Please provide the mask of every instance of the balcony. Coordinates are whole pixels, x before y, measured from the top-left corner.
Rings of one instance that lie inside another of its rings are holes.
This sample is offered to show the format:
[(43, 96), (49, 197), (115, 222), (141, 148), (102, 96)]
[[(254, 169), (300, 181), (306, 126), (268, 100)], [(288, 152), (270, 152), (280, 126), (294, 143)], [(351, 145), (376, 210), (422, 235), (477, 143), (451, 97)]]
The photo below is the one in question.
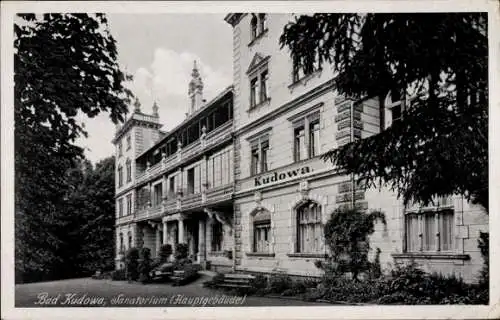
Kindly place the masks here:
[(181, 199), (181, 206), (183, 210), (185, 210), (200, 207), (202, 206), (202, 196), (201, 192), (196, 194), (191, 194), (186, 196)]
[(222, 186), (207, 190), (206, 193), (206, 204), (211, 204), (219, 202), (223, 202), (231, 199), (234, 191), (234, 186), (231, 182), (231, 184), (224, 185)]
[(163, 212), (161, 204), (157, 206), (153, 207), (148, 207), (141, 209), (137, 210), (136, 217), (135, 215), (135, 220), (143, 220), (157, 218), (161, 217)]
[(171, 155), (167, 158), (164, 158), (159, 162), (155, 164), (136, 176), (136, 183), (141, 184), (155, 178), (159, 175), (164, 173), (167, 170), (171, 169), (188, 161), (194, 157), (202, 154), (205, 150), (213, 147), (221, 143), (226, 140), (231, 139), (232, 127), (232, 121), (228, 121), (223, 125), (210, 132), (205, 136), (182, 148), (178, 152)]
[(206, 148), (221, 142), (223, 140), (231, 137), (232, 129), (232, 121), (230, 121), (218, 128), (208, 133), (205, 138), (205, 143), (204, 147)]
[(119, 217), (116, 220), (116, 224), (123, 224), (128, 223), (132, 221), (134, 216), (131, 214), (128, 215)]

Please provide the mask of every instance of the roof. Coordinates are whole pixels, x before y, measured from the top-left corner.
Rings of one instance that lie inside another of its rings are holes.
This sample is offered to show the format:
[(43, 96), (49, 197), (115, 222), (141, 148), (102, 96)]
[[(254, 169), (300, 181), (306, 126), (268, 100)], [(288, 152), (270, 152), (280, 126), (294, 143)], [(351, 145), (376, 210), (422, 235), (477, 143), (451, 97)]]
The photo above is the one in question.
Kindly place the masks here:
[(179, 124), (170, 130), (164, 135), (153, 145), (145, 150), (140, 154), (136, 158), (136, 159), (140, 158), (149, 152), (154, 149), (160, 144), (161, 144), (173, 135), (176, 131), (184, 126), (188, 123), (194, 118), (208, 109), (227, 94), (233, 91), (233, 85), (231, 85), (222, 90), (218, 95), (203, 106), (190, 115), (184, 120)]

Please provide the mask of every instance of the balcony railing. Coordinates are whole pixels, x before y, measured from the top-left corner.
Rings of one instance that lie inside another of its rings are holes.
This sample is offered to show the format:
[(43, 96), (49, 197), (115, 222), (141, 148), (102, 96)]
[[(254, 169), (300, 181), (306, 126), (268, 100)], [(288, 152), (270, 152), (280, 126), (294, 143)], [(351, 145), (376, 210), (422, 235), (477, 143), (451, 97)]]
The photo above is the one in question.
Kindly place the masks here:
[(149, 207), (141, 209), (138, 209), (135, 219), (138, 220), (154, 218), (159, 217), (162, 215), (162, 207), (163, 206), (159, 205), (154, 207)]
[(198, 194), (193, 194), (183, 197), (181, 201), (182, 209), (187, 209), (191, 208), (200, 207), (202, 204), (202, 197), (201, 193), (196, 193)]
[(225, 139), (229, 138), (231, 134), (232, 122), (230, 121), (222, 126), (210, 132), (203, 138), (201, 138), (185, 147), (181, 148), (180, 153), (180, 162), (179, 159), (179, 154), (175, 153), (155, 164), (136, 176), (136, 183), (140, 184), (155, 178), (166, 170), (167, 170), (180, 163), (202, 152), (203, 150), (219, 143)]
[(231, 182), (231, 184), (224, 185), (222, 186), (207, 190), (206, 194), (207, 196), (206, 202), (208, 203), (212, 203), (224, 201), (231, 199), (232, 195), (234, 191), (234, 186)]
[(229, 136), (230, 136), (232, 127), (232, 121), (228, 122), (222, 126), (208, 133), (206, 137), (205, 138), (205, 147), (210, 146), (214, 144), (219, 143), (225, 138)]
[(131, 214), (128, 215), (120, 217), (117, 218), (116, 221), (117, 224), (127, 223), (132, 221), (134, 216)]

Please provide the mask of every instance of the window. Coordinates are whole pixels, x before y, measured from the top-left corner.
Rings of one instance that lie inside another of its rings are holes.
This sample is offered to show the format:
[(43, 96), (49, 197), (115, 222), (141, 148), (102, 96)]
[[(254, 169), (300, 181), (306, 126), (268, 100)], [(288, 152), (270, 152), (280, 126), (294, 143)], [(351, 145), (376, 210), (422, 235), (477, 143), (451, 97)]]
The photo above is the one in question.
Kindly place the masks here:
[(259, 19), (259, 32), (260, 34), (264, 33), (267, 29), (267, 18), (266, 14), (262, 13), (261, 13), (258, 15)]
[(258, 13), (260, 14), (252, 14), (252, 18), (250, 23), (251, 35), (251, 39), (252, 41), (261, 36), (266, 30), (267, 32), (267, 18), (266, 14), (262, 13)]
[(222, 224), (218, 221), (214, 219), (211, 226), (212, 230), (211, 241), (211, 249), (213, 252), (217, 252), (222, 251), (223, 232), (223, 228)]
[(132, 234), (129, 230), (128, 235), (128, 247), (129, 249), (132, 248), (133, 241)]
[(118, 168), (118, 187), (122, 187), (123, 183), (123, 169), (121, 165)]
[(162, 187), (162, 183), (159, 183), (154, 186), (154, 191), (153, 206), (155, 206), (156, 207), (161, 205), (162, 201), (163, 192)]
[(169, 178), (169, 198), (174, 198), (175, 196), (176, 189), (175, 184), (175, 176), (173, 176)]
[(125, 248), (124, 249), (124, 244), (123, 233), (120, 233), (119, 236), (119, 252), (124, 252)]
[(294, 159), (295, 161), (299, 161), (307, 158), (305, 154), (305, 129), (303, 125), (299, 126), (294, 129)]
[(131, 181), (132, 172), (131, 163), (130, 159), (127, 159), (126, 164), (126, 169), (127, 183)]
[(316, 112), (305, 117), (295, 121), (293, 124), (294, 143), (293, 152), (294, 161), (299, 161), (314, 157), (320, 154), (320, 123), (319, 112)]
[(317, 253), (321, 252), (323, 239), (323, 232), (321, 208), (317, 203), (310, 201), (300, 206), (297, 210), (297, 252), (302, 253)]
[(417, 96), (408, 96), (407, 94), (404, 99), (402, 93), (396, 90), (391, 90), (387, 96), (385, 102), (385, 106), (386, 110), (385, 115), (386, 119), (385, 123), (385, 127), (387, 128), (397, 121), (402, 121), (404, 111), (410, 107), (412, 102)]
[(269, 247), (270, 225), (270, 221), (265, 221), (267, 222), (259, 222), (254, 224), (254, 251), (256, 252), (265, 253), (269, 253)]
[(127, 146), (127, 150), (129, 150), (131, 147), (131, 137), (129, 134), (126, 139)]
[(233, 180), (232, 152), (230, 149), (219, 153), (212, 156), (208, 159), (208, 188), (212, 188), (220, 186), (230, 184)]
[(251, 142), (251, 160), (250, 175), (254, 175), (265, 172), (269, 169), (268, 163), (269, 145), (268, 136), (264, 136)]
[(410, 210), (405, 214), (406, 248), (406, 252), (430, 252), (453, 251), (454, 221), (454, 212), (447, 202), (441, 202), (435, 207), (421, 208), (417, 210)]
[(195, 176), (194, 172), (194, 168), (192, 168), (187, 170), (187, 194), (193, 194), (194, 192)]
[(118, 216), (121, 217), (122, 217), (124, 213), (123, 208), (123, 199), (121, 198), (119, 199), (118, 200)]
[(307, 67), (302, 63), (300, 59), (296, 58), (293, 59), (292, 79), (293, 83), (297, 82), (306, 77), (310, 75), (316, 71), (321, 69), (321, 61), (318, 53), (316, 52), (312, 66)]
[(252, 154), (251, 159), (251, 175), (255, 175), (259, 173), (259, 152), (258, 148), (252, 148), (251, 153)]
[(258, 20), (256, 15), (252, 14), (251, 25), (251, 39), (253, 40), (257, 37), (258, 33)]
[(265, 70), (261, 73), (260, 78), (260, 102), (266, 101), (268, 97), (268, 91), (267, 93), (268, 84), (267, 86), (268, 80), (268, 70)]
[(256, 212), (253, 218), (253, 251), (257, 253), (271, 253), (271, 245), (270, 247), (271, 239), (271, 219), (270, 213), (266, 210), (260, 210)]
[(265, 57), (259, 53), (255, 53), (255, 54), (246, 73), (249, 78), (249, 83), (250, 87), (249, 90), (250, 98), (249, 96), (250, 109), (262, 104), (270, 100), (270, 89), (269, 82), (270, 76), (268, 66), (270, 56)]
[(118, 145), (118, 155), (121, 156), (122, 156), (123, 152), (122, 147), (122, 142), (120, 141)]
[(133, 214), (132, 213), (132, 195), (130, 194), (126, 196), (127, 208), (127, 215)]
[(250, 80), (250, 107), (252, 108), (256, 106), (257, 104), (257, 77)]

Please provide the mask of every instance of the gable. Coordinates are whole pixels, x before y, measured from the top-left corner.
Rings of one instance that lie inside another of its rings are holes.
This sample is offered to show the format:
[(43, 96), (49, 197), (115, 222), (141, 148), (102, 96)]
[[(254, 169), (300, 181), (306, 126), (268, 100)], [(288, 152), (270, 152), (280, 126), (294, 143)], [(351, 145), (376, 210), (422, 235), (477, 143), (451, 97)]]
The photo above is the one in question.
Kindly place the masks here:
[(268, 56), (264, 57), (263, 55), (259, 53), (255, 53), (254, 57), (253, 57), (249, 66), (246, 73), (249, 74), (255, 71), (260, 67), (264, 65), (269, 60), (270, 56)]

